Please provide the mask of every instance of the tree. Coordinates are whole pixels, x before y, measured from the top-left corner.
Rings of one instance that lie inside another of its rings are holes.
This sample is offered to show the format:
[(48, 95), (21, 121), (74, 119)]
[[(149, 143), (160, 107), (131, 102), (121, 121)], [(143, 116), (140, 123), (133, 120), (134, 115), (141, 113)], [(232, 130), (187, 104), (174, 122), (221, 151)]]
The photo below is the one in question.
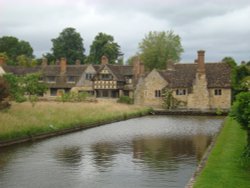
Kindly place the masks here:
[(23, 40), (19, 41), (16, 37), (10, 36), (4, 36), (0, 38), (0, 52), (5, 53), (9, 58), (10, 59), (6, 62), (9, 64), (15, 65), (16, 59), (17, 57), (21, 55), (25, 55), (30, 58), (33, 58), (33, 50), (29, 43), (30, 42), (22, 41)]
[(7, 82), (3, 79), (4, 78), (0, 76), (0, 110), (6, 108), (10, 106), (10, 104), (7, 99), (9, 95), (9, 88)]
[[(52, 55), (56, 58), (54, 59), (59, 59), (63, 57), (65, 57), (66, 58), (68, 63), (70, 64), (74, 64), (77, 59), (84, 61), (84, 54), (85, 50), (83, 44), (83, 40), (80, 34), (73, 28), (69, 27), (70, 28), (66, 28), (58, 35), (60, 36), (52, 40), (53, 45), (52, 50)], [(54, 58), (49, 57), (52, 59)]]
[(241, 127), (247, 131), (247, 145), (245, 153), (246, 154), (250, 157), (250, 92), (243, 92), (239, 94), (238, 94), (234, 103), (231, 110), (230, 114), (241, 126)]
[(32, 73), (34, 74), (28, 74), (24, 76), (19, 76), (12, 74), (4, 74), (4, 78), (7, 82), (9, 86), (11, 99), (17, 102), (23, 102), (28, 99), (29, 101), (33, 103), (37, 98), (37, 97), (41, 95), (47, 90), (47, 86), (43, 83), (39, 82), (39, 79), (41, 75), (37, 73)]
[(224, 57), (222, 60), (222, 62), (224, 62), (230, 65), (231, 68), (233, 68), (237, 66), (237, 64), (235, 60), (233, 59), (235, 58), (229, 57)]
[(155, 31), (153, 32), (149, 32), (142, 41), (139, 45), (140, 53), (141, 58), (144, 63), (146, 68), (150, 70), (155, 69), (153, 68), (160, 69), (164, 69), (166, 66), (166, 62), (171, 59), (172, 60), (176, 62), (180, 60), (180, 56), (183, 51), (184, 51), (181, 44), (181, 39), (179, 35), (175, 35), (173, 31), (169, 31), (165, 32), (166, 31), (159, 32)]
[(17, 65), (23, 66), (30, 67), (34, 66), (38, 64), (36, 60), (34, 59), (32, 59), (28, 57), (25, 55), (20, 55), (16, 57), (17, 61)]
[(4, 100), (6, 98), (9, 96), (9, 91), (7, 83), (3, 78), (4, 77), (0, 76), (0, 106), (1, 104)]
[(88, 60), (90, 63), (99, 64), (102, 56), (104, 55), (108, 58), (110, 63), (112, 64), (115, 63), (119, 56), (122, 55), (120, 51), (120, 47), (114, 40), (113, 36), (103, 33), (99, 33), (95, 38), (90, 48), (90, 53), (88, 59)]

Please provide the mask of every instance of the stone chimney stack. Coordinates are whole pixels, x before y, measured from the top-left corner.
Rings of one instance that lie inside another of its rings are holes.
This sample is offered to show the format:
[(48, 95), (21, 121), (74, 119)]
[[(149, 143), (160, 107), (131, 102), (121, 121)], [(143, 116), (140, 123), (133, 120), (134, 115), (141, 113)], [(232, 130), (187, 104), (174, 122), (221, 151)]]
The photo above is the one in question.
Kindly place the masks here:
[(172, 59), (169, 59), (168, 61), (167, 59), (166, 68), (169, 72), (170, 71), (174, 70), (174, 61)]
[(78, 58), (75, 62), (76, 65), (80, 65), (81, 63), (81, 62)]
[(60, 71), (61, 73), (65, 73), (67, 68), (67, 63), (66, 58), (61, 58), (60, 63)]
[(199, 73), (203, 73), (201, 74), (205, 73), (205, 51), (204, 50), (200, 50), (196, 53), (198, 53), (198, 57), (197, 61), (198, 65), (197, 72)]
[(104, 54), (101, 58), (101, 65), (105, 65), (109, 64), (109, 60), (108, 59)]
[(3, 66), (5, 63), (5, 59), (2, 57), (0, 57), (0, 66)]
[(42, 67), (46, 67), (48, 65), (48, 61), (47, 58), (43, 58), (42, 61)]

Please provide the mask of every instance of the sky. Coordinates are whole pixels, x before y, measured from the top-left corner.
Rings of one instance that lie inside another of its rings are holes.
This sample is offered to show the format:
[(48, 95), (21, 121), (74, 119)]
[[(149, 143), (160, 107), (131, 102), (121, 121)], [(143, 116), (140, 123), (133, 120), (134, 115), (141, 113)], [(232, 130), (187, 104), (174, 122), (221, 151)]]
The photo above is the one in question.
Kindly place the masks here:
[(51, 39), (57, 38), (64, 28), (71, 27), (75, 28), (81, 35), (84, 41), (84, 46), (86, 50), (85, 55), (88, 55), (89, 48), (95, 37), (100, 32), (112, 35), (114, 39), (121, 47), (125, 60), (139, 51), (138, 45), (149, 31), (166, 31), (173, 30), (175, 34), (180, 36), (184, 52), (181, 56), (181, 62), (193, 62), (197, 55), (197, 50), (206, 50), (206, 61), (211, 62), (216, 62), (221, 60), (227, 56), (233, 57), (239, 64), (242, 60), (250, 61), (250, 0), (141, 0), (0, 0), (0, 37), (5, 36), (14, 36), (21, 40), (29, 41), (34, 51), (35, 57), (40, 58), (44, 53), (51, 52), (52, 44)]

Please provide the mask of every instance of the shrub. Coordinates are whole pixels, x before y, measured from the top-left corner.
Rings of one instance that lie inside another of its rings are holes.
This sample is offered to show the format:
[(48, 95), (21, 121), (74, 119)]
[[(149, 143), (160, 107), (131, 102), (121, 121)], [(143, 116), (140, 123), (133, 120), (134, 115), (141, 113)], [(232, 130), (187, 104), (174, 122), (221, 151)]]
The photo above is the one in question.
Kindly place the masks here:
[(128, 96), (122, 96), (116, 101), (119, 103), (132, 104), (134, 103), (133, 99)]
[(59, 98), (58, 96), (58, 101), (65, 102), (79, 102), (86, 101), (89, 96), (90, 95), (86, 92), (76, 93), (78, 92), (70, 92), (68, 93), (63, 93)]

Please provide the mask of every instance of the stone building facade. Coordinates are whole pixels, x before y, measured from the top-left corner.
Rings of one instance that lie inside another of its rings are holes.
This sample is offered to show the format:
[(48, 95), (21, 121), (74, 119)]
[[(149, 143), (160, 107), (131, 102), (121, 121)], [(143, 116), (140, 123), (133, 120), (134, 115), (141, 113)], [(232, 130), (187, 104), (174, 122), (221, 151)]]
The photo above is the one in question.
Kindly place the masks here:
[(135, 103), (138, 104), (157, 107), (162, 107), (163, 101), (162, 96), (165, 90), (172, 90), (174, 98), (181, 102), (179, 108), (192, 109), (198, 109), (202, 110), (209, 109), (229, 109), (231, 105), (231, 82), (230, 78), (231, 74), (231, 70), (229, 65), (225, 63), (221, 62), (215, 63), (205, 63), (205, 51), (200, 50), (202, 51), (198, 51), (198, 56), (194, 63), (184, 64), (174, 64), (169, 61), (166, 70), (153, 70), (139, 80), (135, 91)]

